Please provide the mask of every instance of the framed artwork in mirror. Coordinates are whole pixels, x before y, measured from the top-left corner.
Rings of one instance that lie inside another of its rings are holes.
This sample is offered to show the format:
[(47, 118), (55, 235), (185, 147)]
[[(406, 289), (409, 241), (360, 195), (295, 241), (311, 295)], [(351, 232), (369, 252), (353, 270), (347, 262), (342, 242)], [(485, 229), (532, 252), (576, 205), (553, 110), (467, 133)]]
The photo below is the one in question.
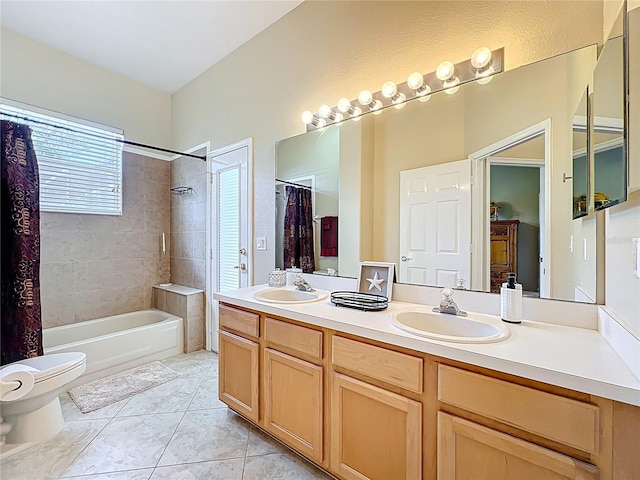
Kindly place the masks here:
[(363, 293), (370, 293), (384, 296), (391, 300), (393, 284), (395, 280), (395, 264), (386, 262), (370, 262), (366, 261), (359, 264), (359, 272), (357, 282), (358, 287), (357, 291)]

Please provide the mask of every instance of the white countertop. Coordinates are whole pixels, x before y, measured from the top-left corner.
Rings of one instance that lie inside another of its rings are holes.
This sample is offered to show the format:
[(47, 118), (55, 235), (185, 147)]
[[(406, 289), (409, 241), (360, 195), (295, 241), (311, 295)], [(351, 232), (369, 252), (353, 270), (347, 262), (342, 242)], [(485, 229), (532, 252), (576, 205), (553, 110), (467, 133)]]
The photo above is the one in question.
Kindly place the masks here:
[(587, 329), (523, 320), (522, 324), (510, 325), (511, 337), (498, 343), (480, 344), (453, 343), (428, 339), (403, 332), (390, 323), (390, 314), (395, 311), (425, 306), (420, 304), (392, 301), (386, 310), (379, 312), (362, 312), (357, 310), (334, 306), (329, 299), (301, 304), (282, 304), (268, 303), (256, 300), (253, 294), (268, 287), (261, 285), (213, 295), (217, 300), (235, 305), (374, 340), (535, 380), (634, 405), (640, 406), (640, 382), (598, 331)]

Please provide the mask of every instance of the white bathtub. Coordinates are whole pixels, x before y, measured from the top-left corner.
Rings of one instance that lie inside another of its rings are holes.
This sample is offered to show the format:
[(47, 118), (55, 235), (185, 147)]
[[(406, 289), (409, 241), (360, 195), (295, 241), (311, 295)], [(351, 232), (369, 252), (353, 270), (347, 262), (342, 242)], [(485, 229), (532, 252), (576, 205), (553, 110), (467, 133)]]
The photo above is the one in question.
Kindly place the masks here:
[(85, 373), (70, 385), (71, 387), (155, 360), (159, 360), (183, 352), (183, 319), (160, 310), (153, 309), (134, 312), (61, 326), (43, 329), (44, 354), (71, 352), (85, 352), (87, 359), (87, 365)]

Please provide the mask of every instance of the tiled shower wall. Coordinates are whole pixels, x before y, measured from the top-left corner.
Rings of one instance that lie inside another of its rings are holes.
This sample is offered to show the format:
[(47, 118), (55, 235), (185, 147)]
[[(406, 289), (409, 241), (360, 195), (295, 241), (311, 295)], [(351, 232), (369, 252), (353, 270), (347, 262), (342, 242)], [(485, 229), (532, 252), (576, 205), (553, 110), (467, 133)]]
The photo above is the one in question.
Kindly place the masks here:
[[(170, 163), (125, 152), (123, 156), (123, 216), (72, 214), (41, 212), (41, 292), (43, 328), (149, 308), (152, 303), (152, 285), (169, 281), (170, 217)], [(166, 232), (167, 256), (161, 254), (161, 233)]]
[[(200, 289), (205, 289), (206, 253), (205, 227), (206, 223), (206, 183), (207, 179), (206, 162), (197, 158), (181, 157), (171, 162), (171, 187), (192, 187), (194, 191), (186, 195), (171, 195), (171, 282)], [(204, 155), (204, 151), (194, 154)]]

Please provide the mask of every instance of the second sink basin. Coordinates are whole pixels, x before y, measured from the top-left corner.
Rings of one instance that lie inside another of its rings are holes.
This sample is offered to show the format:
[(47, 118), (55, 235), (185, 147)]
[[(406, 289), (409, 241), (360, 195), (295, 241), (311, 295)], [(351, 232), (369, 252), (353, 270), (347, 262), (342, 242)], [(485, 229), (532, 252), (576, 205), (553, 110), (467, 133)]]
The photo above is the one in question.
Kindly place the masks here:
[(399, 329), (412, 334), (444, 341), (463, 343), (487, 343), (503, 341), (510, 336), (510, 329), (499, 320), (486, 315), (469, 313), (469, 317), (462, 317), (448, 314), (436, 313), (427, 309), (418, 309), (416, 310), (395, 312), (391, 316), (392, 325)]
[(327, 298), (328, 293), (319, 291), (309, 292), (286, 288), (269, 288), (255, 293), (253, 297), (258, 300), (270, 303), (283, 303), (292, 304), (312, 302)]

